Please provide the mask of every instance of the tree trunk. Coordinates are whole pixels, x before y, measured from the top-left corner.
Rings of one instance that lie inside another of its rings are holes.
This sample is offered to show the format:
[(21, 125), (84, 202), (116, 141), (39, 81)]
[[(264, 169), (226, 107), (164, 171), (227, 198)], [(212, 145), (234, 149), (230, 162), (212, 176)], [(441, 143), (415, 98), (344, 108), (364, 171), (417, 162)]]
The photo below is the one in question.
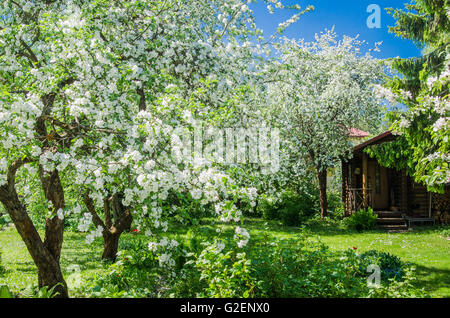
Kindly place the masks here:
[[(52, 218), (46, 218), (46, 229), (45, 233), (44, 246), (49, 252), (57, 264), (58, 272), (61, 273), (60, 267), (60, 258), (63, 241), (64, 227), (64, 220), (60, 219), (56, 214), (59, 209), (65, 210), (65, 197), (64, 192), (59, 175), (59, 171), (55, 170), (49, 173), (44, 172), (41, 165), (39, 169), (41, 181), (46, 198), (53, 204), (54, 213)], [(55, 286), (53, 277), (46, 272), (41, 272), (39, 269), (39, 287), (46, 286), (52, 287)], [(59, 293), (58, 297), (68, 297), (67, 287), (64, 281), (63, 287), (56, 287), (55, 290)], [(57, 281), (63, 280), (62, 274), (61, 274)]]
[(115, 262), (117, 257), (118, 247), (120, 237), (123, 232), (131, 227), (132, 222), (133, 218), (128, 208), (125, 208), (123, 212), (120, 216), (118, 220), (108, 229), (104, 229), (103, 233), (104, 243), (104, 249), (102, 259), (111, 261)]
[(99, 226), (103, 228), (102, 234), (104, 241), (104, 250), (102, 255), (102, 259), (115, 262), (117, 256), (119, 239), (121, 235), (125, 230), (130, 229), (133, 219), (129, 207), (123, 206), (118, 195), (116, 194), (111, 197), (112, 208), (114, 216), (112, 220), (111, 215), (110, 200), (107, 198), (104, 199), (104, 207), (105, 221), (102, 220), (96, 211), (93, 199), (89, 195), (89, 190), (84, 195), (84, 202), (87, 209), (91, 214), (93, 218), (93, 222), (97, 227)]
[(45, 262), (52, 265), (48, 266), (44, 266), (38, 265), (38, 278), (39, 288), (46, 286), (50, 288), (54, 287), (55, 298), (69, 298), (67, 285), (63, 277), (59, 262), (57, 262), (52, 258), (48, 258)]
[(116, 260), (120, 235), (122, 233), (115, 233), (113, 234), (109, 232), (111, 231), (104, 231), (103, 235), (104, 241), (104, 248), (102, 256), (102, 259), (112, 261), (114, 262)]
[[(0, 188), (0, 200), (11, 218), (19, 234), (22, 238), (38, 270), (38, 277), (39, 287), (47, 286), (51, 288), (55, 286), (55, 291), (59, 294), (55, 297), (64, 298), (68, 298), (67, 286), (61, 271), (59, 262), (60, 248), (57, 252), (57, 258), (53, 254), (50, 248), (53, 244), (46, 245), (42, 241), (40, 236), (30, 218), (24, 206), (19, 200), (14, 187), (5, 185)], [(48, 228), (46, 232), (50, 229)]]
[(323, 168), (319, 167), (316, 169), (317, 173), (318, 183), (320, 199), (321, 213), (321, 218), (324, 219), (327, 215), (327, 168), (325, 167)]

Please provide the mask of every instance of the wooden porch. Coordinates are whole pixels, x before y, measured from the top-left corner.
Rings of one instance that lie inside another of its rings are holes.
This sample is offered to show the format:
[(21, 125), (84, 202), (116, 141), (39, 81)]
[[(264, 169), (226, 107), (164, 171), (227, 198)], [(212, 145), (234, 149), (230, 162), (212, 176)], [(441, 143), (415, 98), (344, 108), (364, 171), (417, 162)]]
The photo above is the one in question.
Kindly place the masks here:
[(426, 217), (430, 218), (432, 215), (432, 195), (427, 190), (425, 186), (418, 184), (408, 177), (404, 170), (400, 171), (383, 167), (374, 159), (369, 158), (364, 152), (350, 161), (342, 163), (342, 195), (345, 206), (346, 214), (351, 215), (356, 211), (370, 207), (375, 211), (386, 211), (401, 212), (403, 216), (418, 217)]
[(394, 228), (402, 224), (409, 225), (419, 222), (438, 222), (446, 223), (450, 222), (450, 185), (446, 185), (444, 194), (430, 193), (425, 186), (416, 182), (406, 174), (406, 169), (398, 170), (384, 167), (374, 158), (370, 158), (364, 151), (366, 147), (395, 140), (396, 136), (388, 131), (353, 147), (353, 158), (349, 160), (342, 160), (342, 200), (345, 206), (345, 215), (349, 216), (359, 210), (371, 207), (379, 217), (379, 223), (386, 226), (390, 225)]

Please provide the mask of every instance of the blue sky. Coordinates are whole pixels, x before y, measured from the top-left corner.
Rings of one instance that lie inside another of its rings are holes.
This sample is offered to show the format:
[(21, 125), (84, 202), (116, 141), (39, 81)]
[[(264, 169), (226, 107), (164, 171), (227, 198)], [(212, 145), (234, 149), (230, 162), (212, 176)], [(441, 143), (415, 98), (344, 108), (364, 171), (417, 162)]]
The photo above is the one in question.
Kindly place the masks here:
[[(403, 58), (421, 56), (421, 50), (412, 42), (408, 40), (404, 40), (388, 32), (388, 27), (395, 25), (395, 20), (383, 9), (388, 7), (399, 8), (404, 8), (404, 4), (410, 0), (292, 0), (284, 3), (295, 4), (299, 4), (303, 9), (308, 5), (313, 5), (315, 10), (304, 15), (294, 24), (289, 27), (286, 31), (285, 36), (292, 38), (303, 38), (309, 41), (314, 40), (314, 35), (334, 26), (338, 36), (347, 35), (352, 37), (359, 34), (359, 39), (368, 42), (367, 48), (372, 48), (374, 43), (382, 41), (381, 52), (374, 52), (373, 55), (378, 58), (390, 58), (399, 56)], [(274, 33), (279, 23), (284, 21), (293, 15), (293, 11), (283, 10), (276, 10), (274, 14), (269, 14), (265, 5), (262, 1), (250, 6), (256, 17), (257, 26), (263, 30), (266, 37)], [(381, 28), (377, 28), (369, 29), (366, 22), (371, 13), (367, 13), (367, 7), (371, 4), (378, 4), (381, 8)]]

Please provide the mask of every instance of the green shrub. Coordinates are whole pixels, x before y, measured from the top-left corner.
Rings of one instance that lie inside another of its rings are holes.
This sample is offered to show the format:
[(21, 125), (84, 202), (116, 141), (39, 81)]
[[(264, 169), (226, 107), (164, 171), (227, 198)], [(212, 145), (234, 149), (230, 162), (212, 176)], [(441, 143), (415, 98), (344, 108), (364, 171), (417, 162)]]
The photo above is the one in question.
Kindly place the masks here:
[(140, 238), (132, 238), (119, 242), (119, 250), (117, 261), (108, 265), (108, 273), (89, 277), (87, 283), (78, 293), (84, 297), (102, 298), (106, 297), (119, 298), (176, 297), (191, 297), (206, 287), (200, 280), (199, 272), (192, 265), (186, 263), (191, 259), (186, 255), (193, 252), (197, 253), (201, 252), (201, 244), (193, 231), (189, 230), (184, 240), (177, 238), (179, 245), (170, 251), (171, 256), (175, 262), (171, 268), (160, 267), (159, 261), (160, 251), (149, 251), (148, 242)]
[(281, 220), (283, 225), (286, 226), (300, 226), (301, 222), (300, 215), (300, 213), (298, 209), (295, 205), (290, 204), (285, 207), (279, 211), (280, 219)]
[(195, 295), (198, 297), (221, 298), (247, 298), (253, 296), (254, 283), (251, 275), (250, 262), (247, 257), (245, 252), (238, 252), (235, 250), (225, 250), (225, 243), (217, 242), (214, 244), (206, 247), (192, 263), (199, 272), (200, 281), (205, 282), (205, 288)]
[(4, 285), (0, 285), (0, 298), (13, 298), (17, 297), (22, 298), (53, 298), (57, 296), (57, 292), (53, 291), (58, 285), (54, 286), (53, 288), (49, 288), (46, 286), (40, 288), (36, 286), (32, 285), (30, 285), (19, 293), (18, 295), (14, 295), (10, 290), (8, 286)]
[(258, 210), (265, 220), (280, 220), (285, 226), (298, 226), (305, 220), (311, 217), (315, 211), (315, 205), (314, 198), (304, 193), (300, 194), (294, 191), (286, 190), (277, 198), (270, 196), (261, 196), (259, 201), (257, 210)]
[(404, 270), (406, 266), (399, 257), (385, 252), (381, 252), (376, 250), (370, 250), (360, 255), (361, 261), (360, 267), (361, 271), (365, 273), (366, 270), (369, 265), (374, 264), (379, 266), (381, 271), (381, 277), (384, 281), (392, 278), (397, 279), (401, 279), (404, 275)]
[[(368, 255), (360, 256), (354, 250), (340, 251), (333, 251), (322, 243), (309, 240), (305, 235), (297, 239), (282, 240), (266, 239), (263, 243), (249, 248), (248, 257), (252, 262), (252, 278), (256, 287), (254, 293), (255, 297), (291, 298), (330, 297), (394, 297), (398, 295), (407, 296), (415, 293), (410, 284), (412, 274), (402, 276), (404, 280), (402, 284), (386, 279), (378, 291), (374, 291), (367, 283), (368, 274), (364, 265), (373, 261)], [(388, 273), (392, 269), (399, 265), (399, 259), (392, 255), (385, 255), (380, 252), (376, 252), (381, 256), (377, 258), (381, 269)]]
[(264, 195), (261, 195), (259, 199), (257, 209), (257, 213), (261, 215), (266, 220), (276, 220), (278, 217), (277, 209), (278, 210), (276, 206), (275, 199), (272, 197)]
[[(158, 260), (158, 252), (141, 249), (143, 242), (136, 241), (127, 247), (126, 253), (120, 252), (117, 263), (109, 265), (109, 273), (97, 276), (84, 286), (83, 297), (182, 297), (186, 298), (199, 297), (241, 298), (246, 297), (264, 298), (335, 297), (408, 297), (417, 293), (411, 283), (414, 277), (408, 266), (397, 257), (383, 252), (371, 251), (359, 255), (355, 250), (334, 251), (322, 243), (312, 240), (306, 234), (301, 234), (295, 239), (279, 239), (266, 236), (260, 241), (254, 242), (241, 249), (237, 248), (233, 239), (217, 240), (213, 245), (201, 244), (194, 232), (188, 232), (187, 238), (182, 242), (177, 250), (172, 250), (176, 265), (169, 270), (159, 267)], [(367, 284), (368, 274), (366, 270), (369, 264), (378, 264), (382, 272), (382, 285), (375, 290)]]
[(253, 248), (250, 256), (257, 287), (254, 297), (271, 298), (299, 298), (322, 297), (356, 297), (364, 294), (365, 286), (365, 280), (354, 275), (357, 267), (357, 262), (351, 260), (348, 255), (333, 252), (324, 244), (309, 242), (306, 238), (276, 241), (272, 239), (261, 245)]
[(377, 215), (372, 212), (374, 211), (370, 208), (366, 210), (360, 210), (356, 212), (347, 219), (346, 222), (347, 226), (351, 229), (353, 229), (359, 231), (368, 230), (372, 229), (376, 226), (377, 220)]
[(446, 238), (450, 237), (450, 226), (446, 225), (440, 225), (437, 229), (436, 231), (443, 237)]
[(88, 277), (80, 292), (84, 297), (101, 298), (137, 298), (156, 297), (156, 293), (155, 289), (157, 285), (157, 261), (154, 254), (146, 249), (138, 253), (131, 251), (124, 252), (120, 251), (116, 262), (109, 265), (107, 274), (97, 274), (92, 277)]

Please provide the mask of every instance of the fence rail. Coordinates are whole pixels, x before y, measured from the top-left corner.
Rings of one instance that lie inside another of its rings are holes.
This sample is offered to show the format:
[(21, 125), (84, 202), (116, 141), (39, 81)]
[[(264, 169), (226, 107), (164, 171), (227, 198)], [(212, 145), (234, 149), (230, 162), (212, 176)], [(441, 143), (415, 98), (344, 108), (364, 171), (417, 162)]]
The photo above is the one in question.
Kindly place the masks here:
[[(352, 205), (352, 209), (354, 213), (355, 212), (361, 209), (365, 208), (364, 201), (364, 189), (360, 188), (351, 188), (350, 190), (349, 188), (350, 197), (350, 201)], [(373, 205), (371, 189), (370, 188), (366, 189), (365, 189), (367, 196), (367, 203), (370, 207), (371, 206)]]

